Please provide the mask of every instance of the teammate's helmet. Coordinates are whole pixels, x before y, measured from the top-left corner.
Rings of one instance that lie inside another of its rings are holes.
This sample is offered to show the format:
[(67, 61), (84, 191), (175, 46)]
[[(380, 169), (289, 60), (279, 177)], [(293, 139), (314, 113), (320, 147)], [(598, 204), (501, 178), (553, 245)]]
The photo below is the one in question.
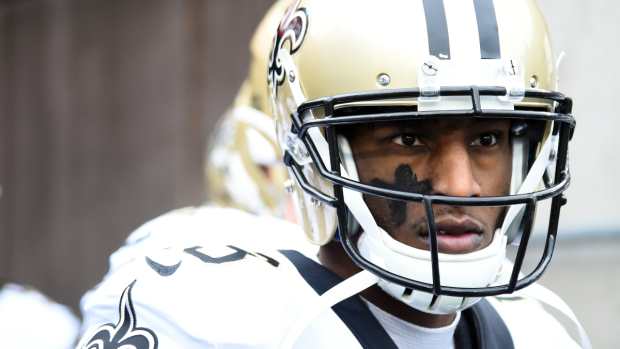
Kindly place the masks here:
[(271, 106), (269, 101), (267, 80), (264, 73), (267, 66), (271, 39), (284, 11), (291, 1), (285, 0), (276, 2), (261, 21), (250, 43), (250, 63), (248, 76), (242, 85), (232, 106), (222, 118), (208, 147), (205, 162), (205, 171), (208, 197), (211, 202), (225, 206), (235, 207), (254, 213), (282, 216), (285, 212), (285, 196), (284, 183), (287, 175), (281, 160), (282, 156), (276, 144), (273, 119), (270, 115)]
[[(569, 181), (566, 150), (575, 125), (571, 112), (572, 101), (556, 91), (555, 65), (544, 20), (534, 0), (383, 0), (298, 0), (285, 14), (274, 38), (268, 73), (277, 127), (277, 136), (298, 195), (299, 213), (307, 238), (321, 246), (337, 238), (355, 263), (382, 278), (378, 285), (392, 296), (417, 309), (432, 313), (450, 313), (473, 304), (479, 297), (513, 292), (534, 282), (548, 265), (554, 246), (560, 210)], [(545, 248), (531, 272), (520, 273), (539, 200), (552, 201)], [(512, 263), (504, 263), (509, 242), (518, 247)], [(468, 141), (465, 148), (451, 147), (458, 137)], [(475, 181), (492, 182), (493, 191)], [(442, 138), (443, 133), (456, 132), (454, 137)]]
[[(275, 142), (275, 132), (273, 126), (273, 118), (248, 104), (241, 102), (234, 105), (221, 119), (207, 151), (207, 158), (205, 162), (205, 171), (208, 197), (209, 201), (219, 205), (238, 208), (253, 213), (281, 216), (283, 208), (284, 184), (286, 174), (281, 162), (281, 156)], [(239, 98), (247, 98), (251, 93), (251, 89), (246, 81), (239, 92)]]

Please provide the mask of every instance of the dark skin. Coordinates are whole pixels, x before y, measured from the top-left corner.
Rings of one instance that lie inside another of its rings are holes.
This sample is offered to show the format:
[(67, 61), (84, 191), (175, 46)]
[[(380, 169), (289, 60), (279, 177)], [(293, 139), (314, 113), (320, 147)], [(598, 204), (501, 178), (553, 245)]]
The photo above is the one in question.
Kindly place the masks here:
[[(350, 127), (343, 132), (349, 141), (357, 166), (361, 183), (425, 194), (467, 197), (479, 197), (505, 195), (509, 193), (511, 170), (510, 122), (506, 120), (476, 120), (470, 119), (452, 120), (448, 119), (391, 123), (378, 123), (372, 126), (367, 125)], [(436, 205), (432, 208), (438, 230), (467, 233), (472, 236), (470, 244), (462, 246), (439, 246), (439, 253), (469, 253), (490, 245), (495, 229), (499, 226), (504, 209), (500, 207), (485, 207)], [(425, 212), (421, 204), (364, 196), (365, 200), (378, 224), (397, 240), (412, 247), (429, 250), (428, 233)], [(407, 306), (383, 292), (379, 287), (375, 286), (363, 292), (362, 296), (384, 310), (402, 319), (421, 326), (433, 328), (449, 325), (454, 319), (455, 314), (437, 315), (421, 312)], [(320, 248), (319, 257), (322, 264), (343, 278), (347, 278), (360, 271), (337, 242), (332, 242)]]

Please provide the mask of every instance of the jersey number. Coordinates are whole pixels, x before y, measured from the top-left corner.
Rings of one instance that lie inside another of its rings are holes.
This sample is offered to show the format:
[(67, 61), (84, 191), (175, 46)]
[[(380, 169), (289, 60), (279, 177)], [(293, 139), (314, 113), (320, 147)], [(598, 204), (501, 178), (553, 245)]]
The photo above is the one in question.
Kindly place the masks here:
[[(278, 267), (279, 262), (273, 258), (261, 253), (255, 252), (249, 252), (237, 247), (230, 245), (226, 246), (234, 251), (229, 254), (219, 257), (212, 257), (200, 251), (201, 246), (197, 246), (184, 249), (184, 252), (200, 260), (205, 263), (212, 264), (221, 264), (239, 261), (248, 256), (264, 261), (274, 267)], [(173, 265), (164, 265), (157, 262), (148, 257), (145, 257), (147, 265), (161, 276), (167, 277), (173, 275), (178, 269), (182, 263), (182, 260)]]

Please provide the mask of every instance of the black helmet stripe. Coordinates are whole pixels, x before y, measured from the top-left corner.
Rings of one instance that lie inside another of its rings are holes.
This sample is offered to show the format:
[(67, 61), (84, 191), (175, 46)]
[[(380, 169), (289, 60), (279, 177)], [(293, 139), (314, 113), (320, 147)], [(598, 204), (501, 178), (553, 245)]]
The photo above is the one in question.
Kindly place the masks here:
[(501, 58), (500, 45), (497, 20), (493, 0), (474, 0), (474, 4), (480, 41), (480, 51), (482, 59), (497, 59)]
[(450, 49), (449, 36), (445, 10), (443, 0), (423, 0), (424, 9), (426, 21), (427, 32), (429, 48), (429, 53), (441, 59), (450, 59)]

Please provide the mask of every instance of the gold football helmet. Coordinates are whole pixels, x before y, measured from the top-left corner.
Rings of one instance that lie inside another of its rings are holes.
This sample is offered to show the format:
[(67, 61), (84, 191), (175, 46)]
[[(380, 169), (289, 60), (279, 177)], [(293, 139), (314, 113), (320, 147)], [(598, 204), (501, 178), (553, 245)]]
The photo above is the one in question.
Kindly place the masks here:
[[(479, 297), (512, 292), (535, 282), (550, 261), (556, 237), (559, 214), (569, 182), (567, 149), (575, 124), (571, 99), (557, 92), (555, 64), (544, 19), (534, 0), (383, 0), (299, 0), (285, 13), (275, 34), (268, 73), (277, 127), (277, 138), (295, 186), (301, 220), (308, 239), (321, 246), (337, 238), (356, 264), (378, 276), (383, 290), (412, 307), (429, 313), (450, 313), (472, 305)], [(521, 273), (538, 202), (549, 199), (552, 203), (545, 247), (532, 271)], [(454, 130), (466, 146), (453, 147), (455, 139), (444, 137)], [(517, 246), (511, 263), (505, 263), (508, 244)], [(437, 142), (449, 143), (451, 151), (439, 153)], [(492, 183), (491, 190), (481, 184)]]

